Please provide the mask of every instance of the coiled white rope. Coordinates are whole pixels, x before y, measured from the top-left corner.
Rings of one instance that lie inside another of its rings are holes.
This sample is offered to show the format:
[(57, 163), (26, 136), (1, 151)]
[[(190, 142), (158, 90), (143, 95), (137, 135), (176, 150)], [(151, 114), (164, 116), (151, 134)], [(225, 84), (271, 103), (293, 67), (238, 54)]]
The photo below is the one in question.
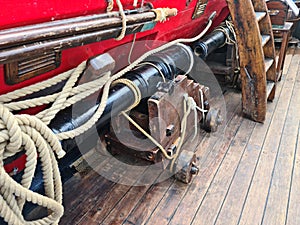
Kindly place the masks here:
[[(58, 224), (59, 219), (63, 215), (62, 196), (62, 186), (58, 166), (53, 151), (58, 152), (62, 150), (60, 144), (51, 130), (43, 123), (34, 116), (26, 115), (14, 115), (2, 104), (0, 104), (0, 111), (1, 131), (0, 159), (1, 163), (0, 168), (0, 215), (8, 224), (13, 225), (38, 224)], [(3, 160), (7, 157), (20, 151), (24, 151), (26, 155), (26, 161), (24, 173), (20, 184), (13, 180), (4, 169)], [(25, 202), (31, 202), (48, 209), (49, 215), (41, 219), (33, 221), (26, 221), (22, 214), (23, 207)], [(45, 196), (29, 190), (34, 175), (37, 162), (37, 156), (39, 157), (42, 165), (42, 170), (44, 182)]]

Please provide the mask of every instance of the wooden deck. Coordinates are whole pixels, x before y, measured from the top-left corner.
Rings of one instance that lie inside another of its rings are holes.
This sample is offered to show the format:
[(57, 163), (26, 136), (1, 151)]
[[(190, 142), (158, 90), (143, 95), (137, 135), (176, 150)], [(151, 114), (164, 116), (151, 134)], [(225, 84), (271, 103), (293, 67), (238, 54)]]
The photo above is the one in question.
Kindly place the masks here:
[(179, 224), (228, 225), (232, 224), (295, 225), (300, 225), (300, 123), (300, 49), (290, 48), (287, 55), (282, 79), (277, 88), (275, 100), (268, 104), (267, 118), (264, 124), (256, 123), (242, 117), (241, 112), (241, 97), (239, 93), (227, 92), (225, 98), (227, 105), (227, 121), (223, 140), (219, 142), (219, 137), (212, 135), (206, 134), (198, 148), (198, 153), (200, 160), (200, 172), (189, 185), (183, 184), (172, 178), (150, 186), (128, 186), (112, 182), (91, 171), (83, 175), (78, 174), (64, 185), (64, 196), (65, 214), (60, 224), (80, 224), (84, 225), (103, 224), (120, 224), (133, 225), (147, 224), (154, 225)]

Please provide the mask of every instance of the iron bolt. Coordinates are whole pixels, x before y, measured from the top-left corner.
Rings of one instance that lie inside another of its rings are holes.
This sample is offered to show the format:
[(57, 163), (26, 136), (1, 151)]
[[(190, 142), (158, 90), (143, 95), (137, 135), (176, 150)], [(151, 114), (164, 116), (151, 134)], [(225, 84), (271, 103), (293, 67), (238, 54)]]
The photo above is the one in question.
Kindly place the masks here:
[(169, 125), (166, 129), (166, 135), (167, 137), (171, 136), (174, 132), (175, 130), (175, 126), (173, 124)]

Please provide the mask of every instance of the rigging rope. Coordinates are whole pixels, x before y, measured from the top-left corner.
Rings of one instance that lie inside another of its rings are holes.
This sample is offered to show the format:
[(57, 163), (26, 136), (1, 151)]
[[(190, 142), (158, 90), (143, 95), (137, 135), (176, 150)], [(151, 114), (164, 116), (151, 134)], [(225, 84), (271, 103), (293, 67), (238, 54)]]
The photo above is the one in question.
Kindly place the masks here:
[(140, 102), (142, 98), (142, 96), (139, 88), (135, 85), (133, 81), (132, 81), (128, 79), (122, 78), (113, 82), (112, 85), (119, 84), (123, 84), (130, 88), (134, 95), (134, 102), (129, 108), (125, 110), (126, 112), (129, 111), (137, 106)]
[[(54, 151), (60, 159), (65, 153), (58, 138), (50, 129), (47, 125), (54, 117), (58, 111), (71, 105), (77, 102), (101, 89), (110, 76), (110, 72), (104, 74), (99, 79), (73, 87), (86, 66), (86, 60), (76, 68), (61, 74), (56, 77), (34, 85), (0, 96), (0, 160), (1, 164), (0, 169), (0, 203), (2, 207), (0, 210), (1, 217), (9, 224), (13, 225), (18, 224), (22, 225), (27, 224), (58, 224), (59, 220), (63, 214), (62, 197), (62, 185), (57, 161), (54, 155)], [(25, 152), (26, 158), (25, 169), (20, 184), (13, 180), (5, 171), (3, 161), (8, 157), (12, 156), (21, 151)], [(49, 210), (48, 216), (32, 221), (26, 221), (22, 215), (23, 207), (25, 202), (31, 202)], [(40, 90), (54, 85), (65, 80), (67, 82), (61, 92), (50, 95), (27, 100), (10, 102), (19, 98)], [(45, 196), (29, 190), (35, 173), (38, 157), (41, 162)], [(41, 105), (52, 103), (53, 102), (52, 106), (34, 116), (23, 114), (17, 115), (13, 115), (10, 111), (25, 109)]]
[[(227, 44), (230, 45), (234, 45), (235, 47), (235, 54), (237, 65), (239, 65), (239, 57), (237, 41), (237, 36), (235, 30), (234, 25), (232, 21), (227, 20), (223, 23), (223, 27), (222, 25), (215, 29), (216, 30), (223, 32), (226, 38), (224, 45), (220, 46), (222, 47)], [(232, 38), (227, 32), (225, 28), (226, 27), (227, 27), (232, 35), (234, 37)], [(240, 70), (239, 66), (235, 69)]]
[(122, 21), (122, 28), (121, 32), (117, 38), (114, 39), (118, 40), (122, 40), (125, 36), (127, 27), (127, 19), (124, 11), (123, 6), (120, 0), (116, 0), (116, 1), (119, 11)]

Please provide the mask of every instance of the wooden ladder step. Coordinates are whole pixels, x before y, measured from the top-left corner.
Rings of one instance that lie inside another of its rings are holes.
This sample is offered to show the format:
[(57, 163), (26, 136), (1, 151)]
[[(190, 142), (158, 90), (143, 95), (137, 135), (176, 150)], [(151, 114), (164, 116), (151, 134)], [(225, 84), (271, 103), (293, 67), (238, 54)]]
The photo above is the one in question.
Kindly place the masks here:
[(275, 86), (275, 82), (271, 81), (267, 81), (267, 99), (269, 97), (272, 91)]
[(266, 12), (255, 12), (256, 18), (258, 22), (262, 20), (267, 14)]
[(268, 43), (271, 38), (271, 36), (269, 35), (262, 35), (262, 46), (264, 46)]
[(274, 62), (274, 59), (270, 58), (265, 58), (264, 63), (265, 61), (265, 66), (266, 72), (269, 70)]

